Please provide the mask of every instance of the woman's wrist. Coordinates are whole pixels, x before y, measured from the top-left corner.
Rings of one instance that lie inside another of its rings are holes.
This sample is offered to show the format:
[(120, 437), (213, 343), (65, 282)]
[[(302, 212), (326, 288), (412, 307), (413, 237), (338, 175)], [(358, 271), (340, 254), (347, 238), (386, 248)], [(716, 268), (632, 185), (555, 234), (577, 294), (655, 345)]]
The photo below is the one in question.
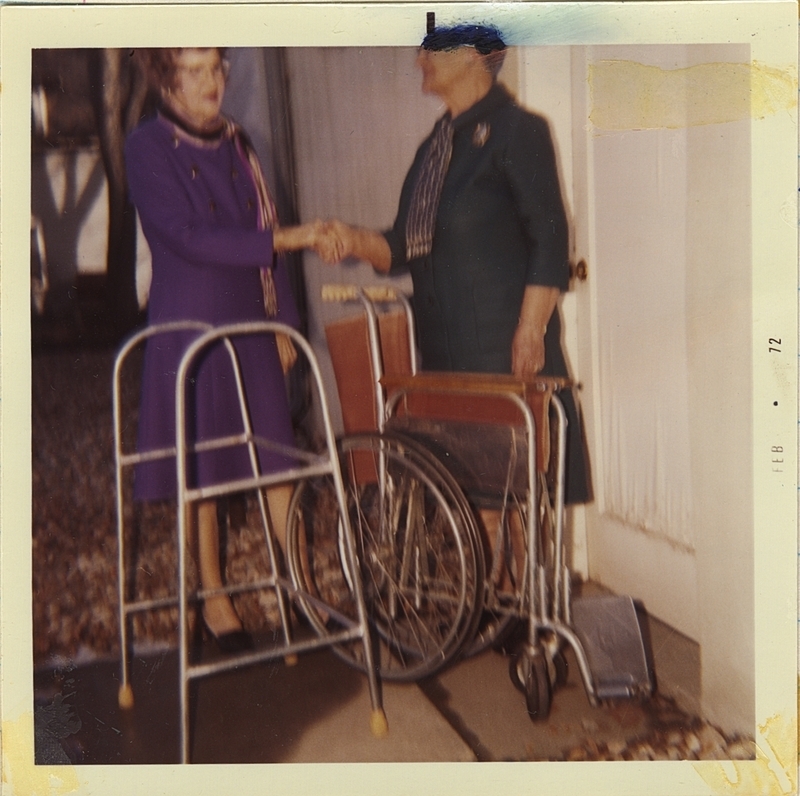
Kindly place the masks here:
[(298, 250), (315, 246), (318, 239), (320, 222), (312, 222), (312, 223), (288, 227), (282, 227), (278, 228), (273, 231), (273, 246), (276, 251)]
[(305, 239), (303, 244), (303, 248), (316, 248), (320, 242), (323, 228), (323, 224), (319, 219), (304, 225), (305, 233)]
[(284, 228), (275, 228), (272, 232), (272, 243), (274, 251), (284, 251), (287, 247), (287, 238), (286, 240), (287, 230)]

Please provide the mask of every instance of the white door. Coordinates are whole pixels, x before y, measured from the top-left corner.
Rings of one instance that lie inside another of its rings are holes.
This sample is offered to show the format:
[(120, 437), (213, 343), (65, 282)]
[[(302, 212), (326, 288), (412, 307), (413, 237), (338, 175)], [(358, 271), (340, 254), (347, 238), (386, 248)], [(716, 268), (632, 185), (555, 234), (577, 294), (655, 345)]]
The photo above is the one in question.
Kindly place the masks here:
[(575, 257), (587, 260), (589, 279), (577, 286), (578, 361), (596, 499), (586, 512), (589, 575), (614, 590), (643, 600), (647, 610), (700, 643), (702, 706), (706, 716), (730, 730), (752, 732), (754, 713), (754, 629), (752, 415), (752, 277), (750, 52), (746, 45), (695, 45), (687, 46), (572, 48), (572, 76)]
[(685, 66), (685, 47), (639, 48), (576, 48), (572, 49), (574, 186), (574, 258), (588, 263), (588, 280), (577, 283), (578, 361), (595, 499), (586, 514), (590, 577), (616, 591), (642, 599), (649, 610), (690, 636), (697, 638), (695, 553), (691, 514), (691, 468), (689, 430), (687, 319), (687, 248), (686, 221), (687, 169), (686, 128), (629, 129), (619, 113), (633, 102), (624, 70), (636, 71), (640, 63), (667, 70)]

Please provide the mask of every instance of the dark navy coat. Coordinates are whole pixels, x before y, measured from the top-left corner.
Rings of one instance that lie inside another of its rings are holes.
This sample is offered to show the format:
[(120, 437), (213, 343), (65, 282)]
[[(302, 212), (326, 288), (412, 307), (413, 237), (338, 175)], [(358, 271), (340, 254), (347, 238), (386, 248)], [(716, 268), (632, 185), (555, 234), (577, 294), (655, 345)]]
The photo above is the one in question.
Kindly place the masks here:
[[(452, 157), (443, 185), (431, 253), (409, 262), (406, 258), (405, 226), (416, 180), (432, 136), (421, 144), (405, 181), (394, 226), (384, 234), (392, 252), (391, 274), (411, 272), (414, 289), (413, 301), (422, 365), (424, 370), (510, 373), (512, 343), (526, 286), (539, 285), (567, 290), (569, 281), (568, 225), (560, 189), (554, 148), (546, 120), (519, 107), (503, 86), (495, 84), (485, 97), (453, 120), (454, 132)], [(567, 477), (567, 502), (586, 501), (589, 492), (579, 415), (571, 394), (561, 394), (568, 416), (569, 471)], [(545, 375), (568, 376), (561, 345), (560, 314), (554, 311), (545, 334)]]
[[(563, 292), (569, 286), (568, 227), (561, 196), (554, 151), (546, 120), (520, 108), (502, 86), (495, 85), (483, 99), (454, 119), (453, 153), (443, 186), (431, 254), (408, 262), (405, 255), (405, 225), (414, 185), (431, 137), (420, 146), (405, 182), (394, 227), (385, 235), (392, 251), (392, 274), (410, 270), (414, 286), (414, 306), (424, 369), (508, 373), (511, 369), (511, 346), (526, 285), (554, 286)], [(548, 358), (557, 357), (561, 363), (549, 362), (547, 370), (562, 363), (557, 336), (548, 350)]]

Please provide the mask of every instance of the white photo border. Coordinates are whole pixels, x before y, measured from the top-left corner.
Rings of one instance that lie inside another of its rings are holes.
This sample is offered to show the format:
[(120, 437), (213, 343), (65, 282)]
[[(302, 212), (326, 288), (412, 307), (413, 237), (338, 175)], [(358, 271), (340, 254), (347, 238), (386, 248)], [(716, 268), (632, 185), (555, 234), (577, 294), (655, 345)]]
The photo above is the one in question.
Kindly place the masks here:
[[(1, 238), (0, 297), (1, 426), (0, 431), (0, 584), (3, 780), (13, 793), (33, 792), (37, 786), (59, 793), (225, 793), (234, 788), (243, 793), (351, 793), (484, 794), (498, 788), (514, 793), (661, 794), (676, 796), (717, 792), (704, 772), (725, 771), (733, 794), (739, 784), (776, 782), (788, 793), (793, 786), (763, 734), (774, 720), (797, 732), (797, 229), (792, 224), (797, 209), (797, 109), (752, 121), (753, 347), (753, 443), (755, 562), (756, 740), (766, 757), (732, 764), (714, 762), (425, 764), (360, 764), (168, 767), (164, 766), (33, 766), (32, 626), (31, 621), (31, 467), (29, 245), (31, 49), (60, 47), (417, 45), (424, 34), (425, 11), (436, 11), (438, 24), (472, 21), (496, 23), (509, 37), (509, 44), (673, 44), (741, 42), (750, 45), (752, 61), (792, 74), (797, 86), (797, 4), (793, 2), (692, 2), (458, 4), (452, 3), (297, 4), (4, 6), (0, 9), (0, 120)], [(783, 481), (774, 479), (768, 453), (777, 444), (786, 452)], [(767, 353), (766, 340), (779, 337), (787, 343), (778, 359)], [(787, 224), (786, 202), (794, 213)]]

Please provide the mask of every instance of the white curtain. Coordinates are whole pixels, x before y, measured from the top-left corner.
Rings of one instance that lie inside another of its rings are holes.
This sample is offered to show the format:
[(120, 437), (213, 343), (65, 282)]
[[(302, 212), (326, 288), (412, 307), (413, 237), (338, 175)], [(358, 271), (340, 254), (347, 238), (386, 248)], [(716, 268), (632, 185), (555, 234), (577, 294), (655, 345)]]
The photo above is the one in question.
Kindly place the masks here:
[(608, 200), (597, 204), (597, 321), (601, 423), (602, 482), (597, 484), (602, 510), (629, 525), (667, 539), (685, 549), (693, 550), (691, 464), (687, 332), (687, 212), (686, 137), (686, 129), (633, 130), (599, 134), (593, 143), (597, 194)]
[[(415, 66), (416, 48), (294, 48), (286, 50), (296, 157), (300, 219), (306, 221), (316, 218), (339, 218), (345, 222), (379, 230), (390, 227), (394, 221), (402, 184), (415, 152), (443, 110), (436, 100), (422, 96), (420, 75)], [(324, 265), (310, 252), (304, 257), (309, 305), (309, 337), (317, 352), (326, 384), (335, 384), (324, 338), (324, 324), (360, 311), (359, 306), (324, 304), (319, 299), (323, 283), (361, 284), (386, 283), (386, 277), (375, 275), (370, 267), (349, 262), (333, 268)], [(338, 422), (337, 397), (332, 389), (329, 396), (334, 408), (334, 420)], [(410, 278), (399, 279), (400, 286), (410, 292)]]

